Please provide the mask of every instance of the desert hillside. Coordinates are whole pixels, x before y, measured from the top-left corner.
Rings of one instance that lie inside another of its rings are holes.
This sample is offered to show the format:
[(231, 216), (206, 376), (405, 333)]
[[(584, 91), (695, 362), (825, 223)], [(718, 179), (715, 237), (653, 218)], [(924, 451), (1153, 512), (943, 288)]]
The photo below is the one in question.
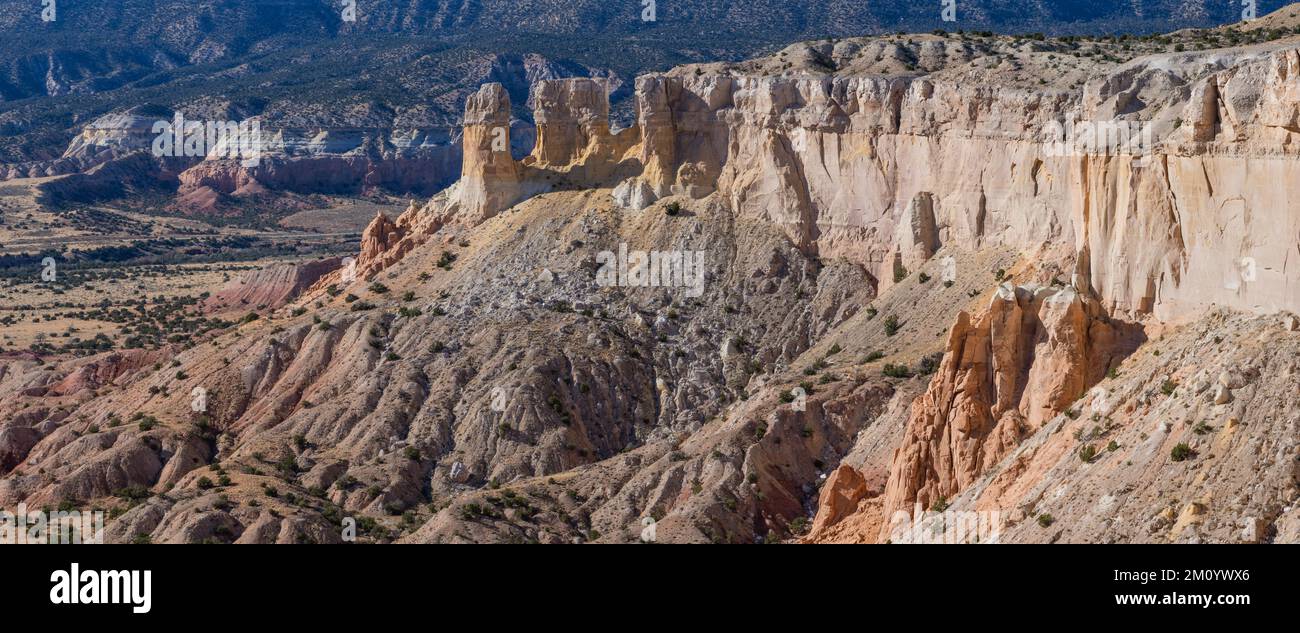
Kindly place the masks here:
[[(459, 180), (393, 218), (377, 213), (351, 257), (248, 271), (208, 297), (193, 336), (169, 345), (78, 354), (21, 349), (0, 353), (0, 506), (93, 506), (108, 509), (110, 542), (339, 542), (353, 520), (361, 540), (379, 542), (779, 542), (900, 542), (948, 532), (952, 512), (997, 519), (992, 537), (1003, 542), (1300, 542), (1300, 189), (1300, 26), (1294, 6), (1244, 27), (1183, 31), (1152, 38), (1050, 38), (943, 32), (802, 42), (750, 61), (686, 65), (634, 78), (632, 125), (612, 127), (609, 78), (539, 78), (528, 92), (534, 129), (520, 130), (510, 87), (490, 81), (466, 97), (459, 131)], [(233, 164), (207, 160), (185, 172), (190, 185), (232, 192), (250, 179)], [(168, 326), (167, 312), (133, 327)], [(519, 152), (517, 134), (531, 134), (531, 152)]]

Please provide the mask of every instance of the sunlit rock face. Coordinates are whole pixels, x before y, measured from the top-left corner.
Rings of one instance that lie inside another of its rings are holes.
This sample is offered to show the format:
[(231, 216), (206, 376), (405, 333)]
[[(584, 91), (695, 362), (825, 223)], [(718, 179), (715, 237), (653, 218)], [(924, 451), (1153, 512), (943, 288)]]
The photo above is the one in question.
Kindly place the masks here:
[(1109, 309), (1170, 319), (1220, 304), (1267, 312), (1300, 307), (1300, 274), (1293, 263), (1300, 222), (1293, 200), (1298, 166), (1295, 81), (1298, 50), (1283, 48), (1203, 54), (1172, 54), (1138, 59), (1090, 80), (1079, 91), (1033, 90), (961, 83), (937, 77), (818, 76), (782, 77), (675, 73), (640, 77), (637, 87), (642, 174), (617, 186), (616, 199), (629, 208), (644, 208), (663, 195), (724, 196), (738, 215), (768, 219), (809, 252), (861, 262), (887, 287), (897, 266), (912, 268), (944, 244), (964, 248), (1004, 244), (1030, 250), (1046, 242), (1064, 242), (1091, 253), (1084, 276)]

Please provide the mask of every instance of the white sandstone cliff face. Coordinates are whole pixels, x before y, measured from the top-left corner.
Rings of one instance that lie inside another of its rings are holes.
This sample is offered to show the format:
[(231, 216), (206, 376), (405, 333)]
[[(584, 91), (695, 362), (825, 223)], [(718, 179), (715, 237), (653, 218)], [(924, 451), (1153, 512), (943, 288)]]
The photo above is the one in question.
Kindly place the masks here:
[[(1300, 214), (1294, 210), (1300, 158), (1295, 143), (1300, 130), (1300, 97), (1295, 86), (1300, 50), (1280, 42), (1262, 47), (1138, 58), (1090, 81), (1080, 91), (1000, 87), (971, 83), (939, 73), (917, 77), (814, 75), (775, 77), (715, 73), (646, 75), (637, 79), (637, 127), (609, 133), (607, 88), (593, 78), (537, 82), (538, 144), (524, 162), (492, 149), (490, 134), (508, 134), (508, 98), (500, 86), (488, 84), (466, 104), (464, 170), (457, 186), (419, 211), (424, 216), (476, 225), (522, 199), (557, 186), (613, 187), (616, 202), (640, 210), (667, 196), (720, 196), (739, 217), (773, 222), (805, 252), (858, 261), (887, 289), (897, 268), (914, 269), (943, 246), (974, 250), (999, 245), (1031, 251), (1045, 243), (1072, 243), (1079, 260), (1076, 283), (1097, 294), (1109, 312), (1174, 320), (1218, 305), (1263, 312), (1300, 309)], [(1097, 122), (1097, 143), (1063, 137), (1067, 129), (1083, 130)]]
[(724, 72), (647, 75), (637, 79), (637, 127), (610, 133), (606, 89), (598, 80), (540, 81), (536, 87), (538, 142), (532, 155), (519, 163), (489, 148), (488, 130), (504, 127), (508, 101), (502, 88), (489, 84), (467, 104), (465, 172), (448, 197), (432, 201), (419, 213), (476, 224), (522, 199), (555, 186), (612, 187), (617, 203), (640, 210), (667, 196), (720, 197), (738, 217), (776, 223), (805, 253), (860, 262), (878, 281), (880, 291), (892, 285), (895, 268), (913, 269), (946, 244), (962, 249), (1004, 246), (1030, 251), (1046, 243), (1072, 244), (1078, 260), (1076, 282), (1097, 295), (1110, 312), (1175, 319), (1218, 305), (1263, 312), (1300, 309), (1300, 216), (1293, 201), (1300, 174), (1299, 50), (1284, 42), (1250, 48), (1138, 58), (1090, 80), (1079, 90), (1017, 88), (977, 83), (942, 71), (923, 76), (759, 76)]
[[(1297, 155), (1297, 49), (1281, 45), (1230, 52), (1192, 53), (1137, 59), (1087, 83), (1082, 92), (1036, 91), (967, 84), (942, 77), (815, 76), (793, 77), (670, 74), (641, 77), (637, 86), (643, 174), (618, 186), (615, 198), (630, 208), (644, 208), (663, 195), (724, 196), (738, 215), (777, 223), (800, 247), (827, 257), (845, 257), (866, 265), (884, 287), (891, 285), (895, 263), (911, 268), (945, 244), (967, 249), (999, 244), (1029, 250), (1049, 241), (1069, 243), (1088, 253), (1081, 276), (1111, 310), (1176, 318), (1219, 304), (1260, 311), (1300, 308), (1300, 272), (1295, 265), (1300, 219), (1292, 202), (1300, 161)], [(1120, 122), (1127, 135), (1091, 149), (1060, 142), (1063, 121)]]

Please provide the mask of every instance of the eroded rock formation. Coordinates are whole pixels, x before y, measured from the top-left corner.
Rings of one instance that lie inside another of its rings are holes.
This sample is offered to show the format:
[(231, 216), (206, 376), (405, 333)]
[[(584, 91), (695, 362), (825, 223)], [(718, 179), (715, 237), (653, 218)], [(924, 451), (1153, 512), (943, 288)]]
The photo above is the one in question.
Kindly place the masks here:
[[(332, 540), (339, 511), (362, 513), (385, 525), (370, 541), (633, 541), (650, 519), (663, 542), (749, 542), (798, 538), (859, 542), (891, 538), (890, 514), (919, 506), (1006, 510), (1012, 536), (1025, 540), (1098, 538), (1122, 524), (1116, 539), (1232, 539), (1225, 508), (1252, 513), (1265, 533), (1296, 534), (1294, 468), (1294, 411), (1295, 327), (1272, 316), (1204, 317), (1207, 302), (1261, 314), (1295, 305), (1296, 214), (1287, 197), (1295, 171), (1294, 42), (1215, 52), (1165, 54), (1107, 65), (1078, 86), (992, 82), (1000, 74), (965, 42), (927, 35), (913, 49), (924, 72), (854, 73), (863, 42), (816, 43), (803, 52), (836, 72), (784, 72), (786, 61), (678, 70), (637, 80), (637, 127), (612, 132), (600, 82), (577, 80), (537, 85), (539, 141), (534, 154), (518, 161), (509, 156), (509, 96), (488, 84), (467, 101), (461, 181), (394, 220), (379, 216), (367, 228), (355, 267), (326, 274), (295, 304), (305, 312), (280, 311), (176, 354), (177, 365), (117, 378), (99, 395), (54, 386), (90, 384), (93, 371), (65, 359), (47, 370), (28, 356), (0, 356), (0, 464), (0, 502), (104, 499), (124, 484), (147, 489), (111, 529), (118, 539), (257, 541)], [(705, 252), (703, 295), (681, 296), (674, 287), (607, 286), (593, 280), (600, 255), (621, 248)], [(1085, 149), (1062, 147), (1054, 124), (1077, 117), (1150, 124), (1152, 135)], [(1196, 445), (1208, 470), (1237, 482), (1230, 496), (1170, 454), (1177, 442)], [(1143, 338), (1133, 320), (1170, 337), (1170, 348), (1129, 354)], [(1219, 380), (1198, 374), (1201, 352), (1235, 368)], [(200, 483), (206, 463), (226, 470), (220, 497)], [(217, 394), (200, 414), (186, 397), (198, 385)], [(1191, 413), (1221, 424), (1151, 427)], [(1015, 51), (1017, 64), (1048, 63), (1030, 43)], [(1045, 509), (1078, 522), (1046, 532)], [(275, 500), (267, 489), (293, 491), (299, 507)], [(1178, 329), (1161, 318), (1200, 319)], [(1171, 490), (1150, 471), (1179, 482)]]
[[(258, 311), (279, 308), (295, 298), (327, 273), (339, 267), (341, 258), (329, 258), (302, 264), (281, 264), (268, 266), (239, 276), (204, 301), (203, 310), (209, 313)], [(384, 250), (377, 243), (382, 237), (368, 234), (363, 241), (363, 252), (368, 248), (375, 251)]]
[(914, 503), (928, 509), (958, 494), (1020, 444), (1022, 439), (1037, 432), (1047, 420), (1066, 410), (1131, 349), (1132, 341), (1125, 348), (1124, 334), (1108, 321), (1095, 301), (1085, 300), (1074, 288), (1029, 288), (1001, 285), (986, 310), (975, 318), (962, 311), (948, 336), (944, 357), (926, 393), (914, 403), (902, 443), (895, 454), (883, 500), (885, 517), (900, 510), (911, 514)]

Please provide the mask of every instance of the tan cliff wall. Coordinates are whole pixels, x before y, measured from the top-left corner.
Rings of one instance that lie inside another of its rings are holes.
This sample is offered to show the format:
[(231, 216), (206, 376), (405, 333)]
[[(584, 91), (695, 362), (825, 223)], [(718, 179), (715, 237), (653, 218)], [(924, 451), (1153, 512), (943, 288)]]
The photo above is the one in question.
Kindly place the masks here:
[[(593, 188), (640, 171), (640, 164), (634, 154), (638, 128), (610, 132), (608, 83), (599, 79), (542, 80), (537, 82), (533, 97), (538, 139), (531, 154), (520, 161), (511, 156), (511, 101), (502, 84), (487, 83), (467, 99), (464, 114), (462, 178), (423, 206), (413, 205), (394, 222), (376, 216), (363, 235), (363, 248), (357, 260), (357, 275), (365, 280), (387, 267), (449, 223), (476, 226), (529, 197), (556, 189)], [(321, 289), (339, 280), (341, 272), (326, 278), (315, 287)]]
[[(1299, 182), (1300, 50), (1286, 49), (1169, 55), (1135, 60), (1075, 91), (1002, 88), (920, 77), (838, 76), (772, 77), (713, 74), (647, 75), (637, 81), (638, 126), (611, 134), (607, 118), (608, 99), (604, 83), (592, 79), (540, 81), (536, 88), (538, 144), (523, 162), (491, 149), (491, 134), (508, 134), (509, 99), (499, 85), (488, 84), (467, 102), (463, 180), (419, 212), (434, 217), (476, 224), (535, 193), (553, 188), (556, 173), (571, 187), (613, 187), (618, 203), (637, 210), (667, 196), (722, 196), (738, 215), (773, 222), (805, 251), (860, 262), (876, 277), (882, 290), (891, 284), (896, 264), (912, 270), (944, 244), (966, 249), (1000, 244), (1031, 251), (1048, 242), (1071, 244), (1086, 257), (1079, 282), (1095, 291), (1109, 310), (1174, 319), (1220, 305), (1255, 311), (1300, 310), (1300, 216), (1292, 202)], [(1135, 138), (1152, 146), (1142, 150), (1081, 150), (1059, 141), (1060, 121), (1114, 121), (1135, 126)]]
[[(845, 257), (865, 264), (884, 286), (891, 284), (895, 260), (911, 269), (941, 244), (967, 248), (1005, 244), (1030, 251), (1045, 242), (1065, 242), (1093, 253), (1083, 275), (1109, 308), (1127, 313), (1150, 312), (1170, 320), (1217, 304), (1262, 311), (1300, 308), (1299, 217), (1291, 200), (1300, 167), (1297, 147), (1296, 49), (1274, 51), (1219, 53), (1210, 60), (1141, 58), (1087, 84), (1082, 92), (1003, 89), (920, 78), (826, 77), (646, 76), (637, 82), (643, 175), (621, 185), (615, 196), (628, 206), (640, 208), (665, 195), (705, 196), (717, 190), (741, 216), (761, 217), (781, 226), (796, 243), (825, 257)], [(1125, 121), (1150, 126), (1151, 154), (1080, 153), (1050, 142), (1053, 120)]]
[[(890, 539), (888, 516), (957, 496), (1094, 385), (1140, 339), (1109, 315), (1181, 319), (1218, 305), (1250, 311), (1300, 310), (1300, 214), (1292, 201), (1300, 170), (1299, 50), (1284, 49), (1140, 58), (1090, 81), (1079, 91), (1013, 89), (929, 78), (858, 76), (763, 77), (700, 73), (643, 76), (637, 80), (637, 126), (616, 135), (609, 132), (605, 91), (594, 81), (541, 82), (538, 86), (538, 146), (521, 164), (493, 170), (467, 158), (465, 176), (455, 189), (403, 220), (436, 215), (450, 221), (477, 224), (537, 190), (547, 174), (565, 174), (572, 186), (612, 187), (616, 203), (637, 211), (669, 196), (718, 197), (739, 217), (774, 223), (805, 253), (859, 262), (887, 289), (898, 266), (913, 271), (945, 246), (968, 250), (1004, 245), (1032, 254), (1048, 244), (1066, 245), (1075, 274), (1064, 289), (1001, 287), (983, 313), (958, 317), (938, 374), (913, 408), (882, 494), (874, 498), (854, 484), (825, 501), (815, 527), (822, 533), (866, 503), (856, 538)], [(1135, 133), (1083, 149), (1061, 142), (1062, 121), (1121, 122)], [(467, 142), (476, 123), (467, 108)], [(852, 483), (855, 471), (836, 475)]]

